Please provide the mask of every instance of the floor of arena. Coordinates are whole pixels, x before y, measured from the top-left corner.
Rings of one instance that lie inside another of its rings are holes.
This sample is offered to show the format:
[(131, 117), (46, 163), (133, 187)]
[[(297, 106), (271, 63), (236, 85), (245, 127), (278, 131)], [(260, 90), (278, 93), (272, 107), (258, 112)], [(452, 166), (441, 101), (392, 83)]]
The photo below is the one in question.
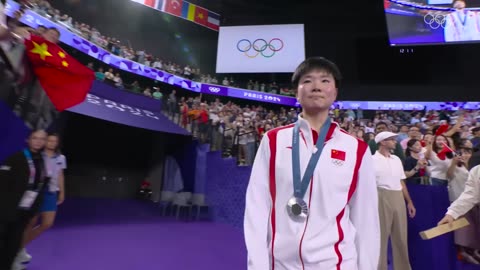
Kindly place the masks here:
[(130, 201), (106, 200), (69, 200), (61, 208), (57, 222), (52, 229), (48, 231), (28, 247), (28, 251), (33, 257), (28, 270), (103, 270), (107, 269), (124, 270), (153, 269), (204, 269), (213, 270), (217, 269), (246, 270), (246, 254), (241, 231), (225, 224), (217, 224), (209, 222), (179, 222), (172, 218), (160, 217), (160, 210), (149, 203)]
[[(28, 252), (34, 257), (28, 266), (28, 270), (82, 270), (86, 269), (95, 270), (113, 269), (119, 270), (157, 269), (214, 270), (247, 270), (245, 248), (241, 231), (228, 225), (202, 221), (182, 222), (170, 217), (162, 217), (160, 209), (151, 203), (127, 200), (93, 199), (70, 199), (61, 207), (56, 223), (53, 228), (42, 235), (28, 247)], [(479, 266), (462, 264), (458, 263), (457, 270), (480, 270)]]

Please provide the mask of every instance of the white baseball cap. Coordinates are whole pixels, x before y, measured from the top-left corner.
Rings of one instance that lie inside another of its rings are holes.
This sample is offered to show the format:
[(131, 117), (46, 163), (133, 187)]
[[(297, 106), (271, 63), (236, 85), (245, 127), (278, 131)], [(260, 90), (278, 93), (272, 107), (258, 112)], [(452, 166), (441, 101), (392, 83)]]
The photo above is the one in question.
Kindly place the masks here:
[(381, 132), (375, 136), (375, 141), (378, 145), (378, 143), (385, 140), (389, 138), (399, 136), (395, 133), (389, 132), (387, 131), (383, 131), (385, 132)]

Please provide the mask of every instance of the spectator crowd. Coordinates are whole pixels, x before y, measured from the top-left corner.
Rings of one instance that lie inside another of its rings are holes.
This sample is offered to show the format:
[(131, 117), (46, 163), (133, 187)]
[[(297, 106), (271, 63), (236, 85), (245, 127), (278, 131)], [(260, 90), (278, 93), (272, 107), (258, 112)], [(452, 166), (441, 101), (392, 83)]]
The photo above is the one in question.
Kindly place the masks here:
[[(343, 110), (339, 108), (331, 108), (330, 117), (341, 126), (350, 135), (368, 143), (371, 152), (375, 154), (378, 146), (374, 139), (376, 134), (387, 130), (396, 134), (396, 147), (391, 153), (400, 158), (408, 183), (442, 186), (448, 187), (450, 201), (455, 201), (465, 189), (469, 170), (480, 163), (480, 110), (438, 111), (383, 111)], [(235, 157), (241, 166), (249, 166), (253, 164), (257, 147), (263, 135), (271, 129), (295, 122), (300, 109), (279, 107), (273, 109), (257, 104), (241, 105), (232, 100), (209, 100), (201, 95), (193, 96), (177, 95), (176, 89), (165, 93), (158, 85), (143, 88), (137, 80), (129, 84), (125, 83), (119, 73), (110, 68), (97, 67), (96, 79), (116, 87), (128, 89), (146, 96), (162, 100), (164, 112), (170, 119), (188, 130), (203, 143), (209, 143), (212, 151), (222, 151), (225, 157)], [(70, 17), (53, 8), (47, 0), (31, 0), (32, 7), (36, 12), (53, 20), (117, 55), (136, 62), (205, 83), (220, 83), (215, 76), (201, 74), (200, 70), (187, 64), (183, 66), (169, 61), (165, 61), (143, 50), (134, 50), (131, 46), (123, 44), (117, 39), (103, 36), (96, 28), (75, 21)], [(475, 264), (480, 264), (480, 233), (476, 231), (458, 231), (455, 236), (459, 257), (463, 260)], [(274, 82), (267, 84), (251, 80), (246, 83), (246, 88), (259, 91), (289, 95), (294, 94), (289, 88), (281, 87)], [(478, 205), (467, 214), (468, 217), (478, 221), (480, 216), (480, 210)], [(234, 79), (225, 77), (220, 84), (238, 86)], [(94, 64), (89, 62), (90, 69), (95, 69)]]
[(69, 14), (63, 14), (60, 10), (56, 9), (50, 4), (48, 0), (28, 0), (29, 4), (33, 11), (53, 21), (108, 51), (115, 55), (151, 67), (203, 83), (216, 84), (220, 85), (244, 88), (274, 94), (293, 96), (294, 94), (287, 84), (278, 84), (274, 82), (269, 83), (250, 80), (247, 82), (238, 82), (231, 76), (229, 77), (216, 74), (203, 74), (199, 68), (194, 66), (189, 63), (180, 64), (167, 60), (165, 55), (162, 57), (156, 56), (144, 49), (134, 49), (128, 41), (126, 45), (117, 38), (104, 36), (96, 27), (76, 21)]
[[(469, 171), (480, 163), (480, 111), (382, 111), (342, 110), (335, 108), (330, 111), (330, 116), (348, 133), (359, 140), (367, 142), (372, 155), (379, 149), (374, 137), (381, 132), (388, 131), (395, 133), (395, 147), (392, 153), (401, 159), (406, 183), (416, 185), (431, 185), (447, 187), (449, 198), (452, 203), (469, 190), (469, 184), (472, 180)], [(174, 92), (169, 97), (169, 101), (166, 112), (170, 118), (189, 130), (203, 142), (211, 144), (211, 149), (223, 151), (224, 157), (236, 157), (240, 166), (248, 166), (253, 164), (257, 148), (262, 137), (267, 131), (296, 121), (299, 110), (283, 108), (276, 110), (269, 110), (260, 105), (240, 106), (231, 101), (223, 103), (218, 99), (209, 103), (202, 100), (202, 96), (177, 99)], [(464, 215), (472, 225), (467, 228), (455, 231), (455, 242), (459, 259), (472, 264), (480, 265), (480, 206), (476, 205)]]

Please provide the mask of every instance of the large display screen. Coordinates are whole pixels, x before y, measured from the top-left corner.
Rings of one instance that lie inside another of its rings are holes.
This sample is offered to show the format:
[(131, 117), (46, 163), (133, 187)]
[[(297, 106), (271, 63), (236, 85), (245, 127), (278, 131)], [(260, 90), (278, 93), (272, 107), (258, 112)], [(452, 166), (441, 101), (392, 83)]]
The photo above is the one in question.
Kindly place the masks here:
[(288, 25), (267, 25), (245, 26), (220, 27), (218, 43), (216, 73), (253, 73), (262, 72), (266, 73), (283, 72), (289, 73), (294, 71), (297, 66), (305, 59), (304, 24), (290, 24)]
[(480, 41), (480, 1), (448, 0), (419, 0), (415, 1), (397, 0), (384, 0), (384, 4), (386, 16), (389, 38), (391, 46), (412, 45), (428, 45), (447, 44), (474, 43)]

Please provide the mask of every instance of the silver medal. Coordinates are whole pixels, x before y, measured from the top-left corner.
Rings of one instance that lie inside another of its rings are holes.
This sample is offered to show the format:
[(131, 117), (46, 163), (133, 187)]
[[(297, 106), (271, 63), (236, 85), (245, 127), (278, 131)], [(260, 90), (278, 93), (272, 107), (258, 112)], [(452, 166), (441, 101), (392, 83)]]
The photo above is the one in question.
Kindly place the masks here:
[(305, 221), (309, 214), (309, 209), (307, 204), (303, 199), (295, 197), (293, 197), (288, 201), (287, 206), (287, 211), (289, 215), (293, 220), (298, 221)]

